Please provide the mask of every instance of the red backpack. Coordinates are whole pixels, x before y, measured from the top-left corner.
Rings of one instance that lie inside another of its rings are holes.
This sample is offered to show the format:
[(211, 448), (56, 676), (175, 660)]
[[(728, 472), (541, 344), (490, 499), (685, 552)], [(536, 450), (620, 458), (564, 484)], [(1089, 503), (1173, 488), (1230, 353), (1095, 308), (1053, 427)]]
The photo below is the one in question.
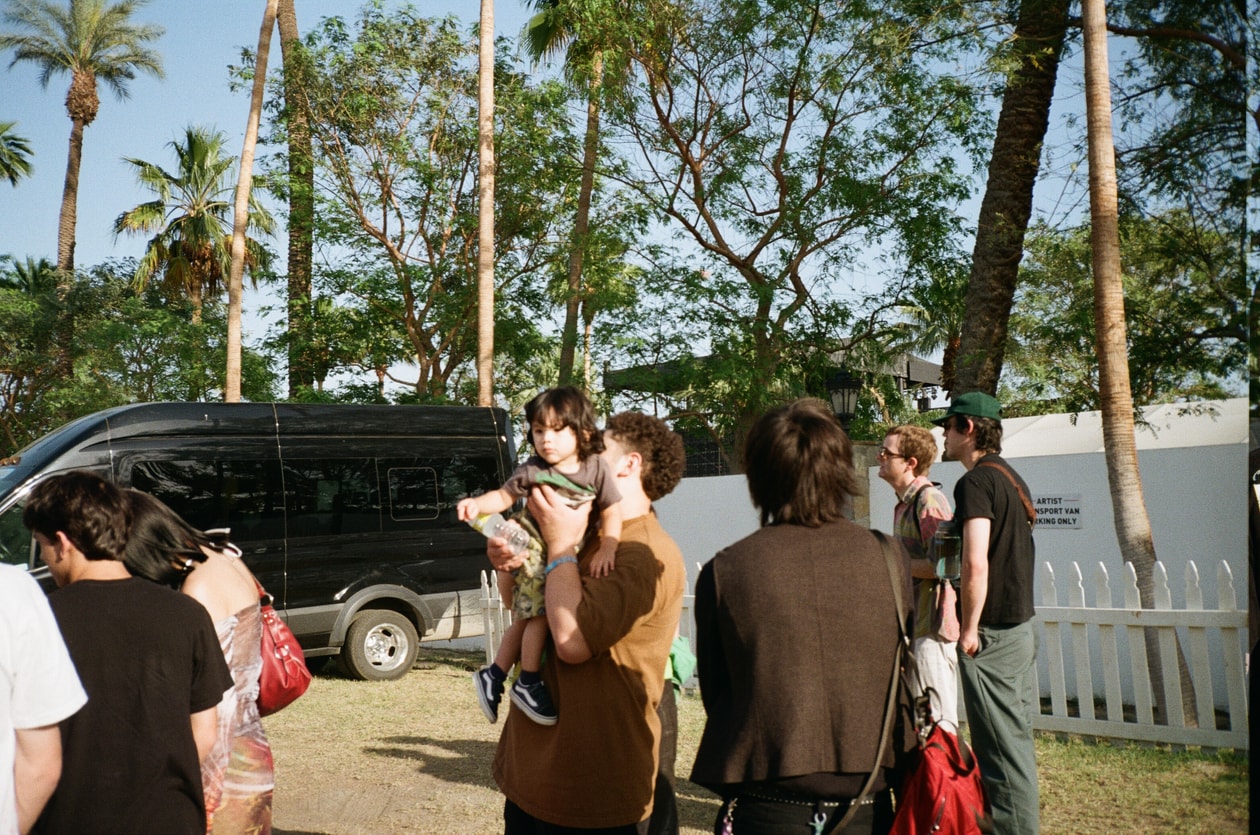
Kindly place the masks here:
[(994, 832), (988, 800), (974, 754), (956, 735), (937, 723), (931, 723), (920, 732), (918, 752), (912, 757), (912, 768), (897, 797), (897, 809), (890, 835), (919, 835), (923, 833), (944, 833), (948, 835), (969, 835)]

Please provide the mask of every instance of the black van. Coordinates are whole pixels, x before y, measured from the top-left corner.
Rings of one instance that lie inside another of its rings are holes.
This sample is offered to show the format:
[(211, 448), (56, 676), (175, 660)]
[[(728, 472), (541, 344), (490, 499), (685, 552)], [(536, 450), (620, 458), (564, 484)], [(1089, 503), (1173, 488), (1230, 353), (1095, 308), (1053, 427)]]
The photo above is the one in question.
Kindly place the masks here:
[(96, 471), (117, 483), (154, 494), (200, 529), (226, 528), (310, 657), (339, 654), (345, 672), (363, 679), (397, 679), (412, 667), (420, 641), (482, 635), (479, 580), (487, 565), (483, 538), (456, 518), (455, 507), (460, 498), (498, 488), (513, 467), (514, 443), (503, 409), (447, 406), (364, 406), (239, 403), (154, 403), (116, 407), (75, 420), (0, 462), (0, 560), (28, 567), (50, 589), (51, 581), (21, 520), (22, 504), (32, 485), (50, 474), (80, 468)]

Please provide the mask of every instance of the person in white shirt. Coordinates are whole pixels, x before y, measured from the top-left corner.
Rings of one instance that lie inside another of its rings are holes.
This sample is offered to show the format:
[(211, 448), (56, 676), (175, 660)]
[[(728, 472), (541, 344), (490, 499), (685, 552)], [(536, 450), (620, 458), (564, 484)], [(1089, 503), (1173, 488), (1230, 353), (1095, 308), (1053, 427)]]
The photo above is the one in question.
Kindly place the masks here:
[(28, 834), (58, 782), (61, 774), (61, 739), (58, 723), (79, 710), (88, 701), (43, 590), (22, 568), (0, 563), (0, 835)]

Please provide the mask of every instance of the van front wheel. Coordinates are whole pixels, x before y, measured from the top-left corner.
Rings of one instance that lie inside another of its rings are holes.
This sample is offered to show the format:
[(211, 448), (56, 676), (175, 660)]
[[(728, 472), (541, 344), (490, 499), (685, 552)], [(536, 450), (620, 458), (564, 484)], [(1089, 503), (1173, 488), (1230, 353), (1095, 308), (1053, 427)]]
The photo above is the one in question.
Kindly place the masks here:
[(342, 666), (352, 677), (363, 680), (391, 680), (400, 678), (411, 669), (417, 656), (419, 645), (418, 633), (412, 623), (405, 616), (390, 610), (370, 609), (360, 612), (349, 627), (341, 653)]

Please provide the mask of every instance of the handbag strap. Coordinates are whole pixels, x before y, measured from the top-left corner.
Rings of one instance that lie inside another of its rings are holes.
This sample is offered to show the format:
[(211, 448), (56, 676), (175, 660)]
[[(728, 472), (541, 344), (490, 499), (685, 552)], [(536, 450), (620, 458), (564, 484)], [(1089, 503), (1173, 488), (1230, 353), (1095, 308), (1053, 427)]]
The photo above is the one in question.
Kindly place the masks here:
[(881, 547), (893, 591), (899, 633), (881, 730), (880, 740), (873, 768), (857, 798), (853, 800), (845, 814), (833, 829), (833, 833), (844, 829), (863, 803), (882, 768), (881, 764), (891, 735), (898, 703), (898, 686), (902, 680), (901, 670), (904, 657), (909, 650), (910, 640), (906, 626), (907, 612), (904, 604), (896, 556), (886, 536), (878, 530), (872, 530)]
[(1020, 498), (1025, 510), (1030, 528), (1036, 525), (1036, 511), (1024, 489), (1008, 468), (997, 462), (984, 460), (979, 462), (978, 466), (990, 467), (1001, 471), (1007, 478), (1015, 488)]
[(274, 597), (263, 588), (257, 578), (250, 573), (258, 592), (260, 600), (260, 605), (267, 606), (273, 605)]

